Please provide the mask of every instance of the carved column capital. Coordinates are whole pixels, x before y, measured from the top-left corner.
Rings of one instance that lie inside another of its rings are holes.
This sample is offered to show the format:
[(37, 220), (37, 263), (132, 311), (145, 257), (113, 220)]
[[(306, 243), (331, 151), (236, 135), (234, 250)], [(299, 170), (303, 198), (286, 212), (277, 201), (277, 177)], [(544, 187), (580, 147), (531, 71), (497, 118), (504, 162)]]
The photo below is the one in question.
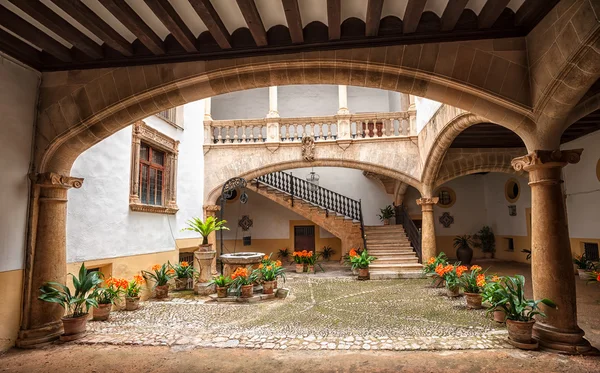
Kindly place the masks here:
[(431, 205), (435, 205), (438, 203), (439, 199), (439, 197), (422, 197), (424, 198), (417, 199), (416, 202), (418, 205), (423, 206)]
[(73, 177), (61, 175), (53, 172), (47, 172), (45, 173), (35, 174), (30, 177), (38, 186), (46, 188), (61, 188), (65, 189), (72, 188), (81, 188), (84, 180), (85, 179), (81, 178)]
[(574, 149), (570, 150), (556, 150), (552, 151), (548, 150), (535, 150), (527, 155), (515, 158), (511, 162), (512, 167), (517, 171), (528, 171), (543, 168), (548, 168), (563, 167), (569, 163), (574, 164), (579, 162), (583, 149)]
[(216, 213), (221, 210), (221, 207), (218, 205), (206, 205), (204, 206), (205, 218), (208, 216), (216, 216)]

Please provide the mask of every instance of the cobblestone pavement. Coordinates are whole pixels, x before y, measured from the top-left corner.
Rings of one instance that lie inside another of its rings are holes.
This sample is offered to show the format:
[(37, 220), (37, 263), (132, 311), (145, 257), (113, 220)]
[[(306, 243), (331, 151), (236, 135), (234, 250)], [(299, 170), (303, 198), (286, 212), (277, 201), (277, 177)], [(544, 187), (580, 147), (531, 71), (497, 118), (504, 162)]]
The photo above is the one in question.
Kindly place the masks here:
[(170, 300), (143, 302), (139, 310), (131, 312), (121, 311), (113, 312), (108, 322), (88, 322), (88, 336), (76, 342), (82, 344), (97, 344), (171, 346), (177, 349), (198, 347), (331, 350), (430, 350), (512, 348), (506, 342), (505, 328), (486, 317), (484, 310), (466, 310), (464, 298), (449, 299), (445, 295), (445, 290), (428, 287), (429, 280), (415, 279), (359, 282), (352, 278), (325, 278), (297, 275), (289, 278), (285, 286), (291, 290), (286, 300), (277, 299), (253, 304), (214, 303), (205, 298), (177, 295)]

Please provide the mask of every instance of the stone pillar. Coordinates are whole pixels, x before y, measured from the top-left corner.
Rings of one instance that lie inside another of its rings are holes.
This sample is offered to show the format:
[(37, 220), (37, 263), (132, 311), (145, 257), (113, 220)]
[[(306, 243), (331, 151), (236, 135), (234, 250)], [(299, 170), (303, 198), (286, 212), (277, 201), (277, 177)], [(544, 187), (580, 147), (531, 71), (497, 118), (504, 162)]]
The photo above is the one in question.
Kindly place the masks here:
[[(347, 85), (338, 85), (338, 94), (339, 108), (337, 114), (337, 140), (343, 140), (341, 145), (344, 149), (348, 147), (350, 142), (345, 140), (351, 140), (351, 130), (350, 113), (347, 107)], [(347, 142), (348, 144), (344, 144)]]
[(61, 318), (64, 314), (64, 310), (58, 305), (39, 300), (39, 288), (48, 281), (66, 283), (66, 230), (67, 208), (67, 191), (71, 188), (81, 188), (84, 179), (59, 175), (51, 172), (38, 175), (34, 177), (34, 197), (32, 203), (32, 221), (31, 246), (26, 259), (26, 271), (24, 283), (24, 310), (18, 339), (16, 343), (18, 347), (26, 348), (39, 347), (56, 340), (63, 332)]
[(269, 111), (267, 115), (267, 118), (278, 118), (279, 116), (278, 110), (277, 91), (277, 86), (270, 86), (269, 89)]
[(416, 109), (415, 100), (415, 96), (411, 95), (409, 95), (409, 105), (408, 110), (409, 120), (409, 125), (408, 134), (411, 136), (417, 136), (416, 119), (417, 112)]
[(592, 350), (589, 342), (583, 338), (584, 333), (577, 324), (576, 289), (568, 229), (564, 205), (561, 176), (562, 168), (568, 164), (579, 162), (582, 149), (559, 151), (536, 150), (525, 156), (516, 158), (511, 162), (514, 169), (518, 171), (529, 171), (529, 184), (531, 188), (531, 222), (532, 254), (531, 258), (532, 280), (534, 299), (548, 298), (557, 304), (557, 309), (552, 309), (542, 304), (541, 308), (547, 317), (537, 317), (534, 327), (534, 336), (543, 348), (566, 353), (582, 353)]
[(422, 261), (426, 262), (429, 258), (437, 255), (436, 239), (433, 206), (438, 203), (439, 197), (424, 197), (416, 200), (417, 204), (421, 206), (422, 210), (422, 236), (421, 241)]
[[(266, 125), (266, 143), (280, 143), (280, 129), (278, 108), (277, 99), (277, 86), (270, 86), (269, 89), (269, 111), (266, 116), (267, 120)], [(275, 148), (274, 149), (272, 144), (270, 148), (272, 152)], [(277, 148), (278, 144), (275, 145)]]
[(204, 99), (205, 108), (204, 113), (204, 120), (207, 120), (212, 121), (213, 119), (211, 115), (211, 97), (209, 97)]
[(346, 115), (350, 113), (349, 112), (347, 101), (347, 86), (345, 85), (338, 85), (338, 97), (339, 105), (338, 114), (342, 115)]
[[(218, 274), (216, 266), (216, 259), (220, 254), (220, 247), (217, 247), (216, 236), (218, 232), (214, 232), (208, 236), (208, 244), (211, 244), (215, 251), (216, 251), (216, 255), (212, 262), (211, 267), (211, 273), (213, 276)], [(220, 211), (220, 205), (204, 205), (204, 218), (205, 220), (208, 216), (212, 216), (218, 218), (220, 217), (218, 212)]]

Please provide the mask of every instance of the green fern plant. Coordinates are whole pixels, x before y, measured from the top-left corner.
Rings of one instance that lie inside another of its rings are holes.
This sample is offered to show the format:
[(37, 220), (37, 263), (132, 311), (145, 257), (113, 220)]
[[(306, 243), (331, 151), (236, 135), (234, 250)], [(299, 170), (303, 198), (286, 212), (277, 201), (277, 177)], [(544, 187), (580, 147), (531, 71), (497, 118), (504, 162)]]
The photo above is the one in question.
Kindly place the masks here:
[(192, 231), (200, 234), (203, 238), (202, 245), (208, 245), (208, 236), (212, 233), (216, 231), (223, 230), (230, 230), (224, 225), (228, 222), (225, 220), (219, 220), (213, 216), (209, 216), (203, 221), (199, 218), (193, 218), (187, 221), (188, 227), (182, 229), (182, 231)]

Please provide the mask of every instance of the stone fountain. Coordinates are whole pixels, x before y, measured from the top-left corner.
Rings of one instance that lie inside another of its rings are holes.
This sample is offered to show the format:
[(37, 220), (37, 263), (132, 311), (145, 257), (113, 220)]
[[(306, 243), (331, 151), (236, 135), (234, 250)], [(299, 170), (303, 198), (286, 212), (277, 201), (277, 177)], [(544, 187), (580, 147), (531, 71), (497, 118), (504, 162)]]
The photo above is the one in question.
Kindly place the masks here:
[(234, 272), (236, 268), (241, 267), (245, 268), (245, 267), (258, 265), (264, 257), (265, 253), (255, 252), (242, 252), (238, 253), (232, 253), (224, 254), (219, 257), (223, 264), (223, 276), (230, 276)]

